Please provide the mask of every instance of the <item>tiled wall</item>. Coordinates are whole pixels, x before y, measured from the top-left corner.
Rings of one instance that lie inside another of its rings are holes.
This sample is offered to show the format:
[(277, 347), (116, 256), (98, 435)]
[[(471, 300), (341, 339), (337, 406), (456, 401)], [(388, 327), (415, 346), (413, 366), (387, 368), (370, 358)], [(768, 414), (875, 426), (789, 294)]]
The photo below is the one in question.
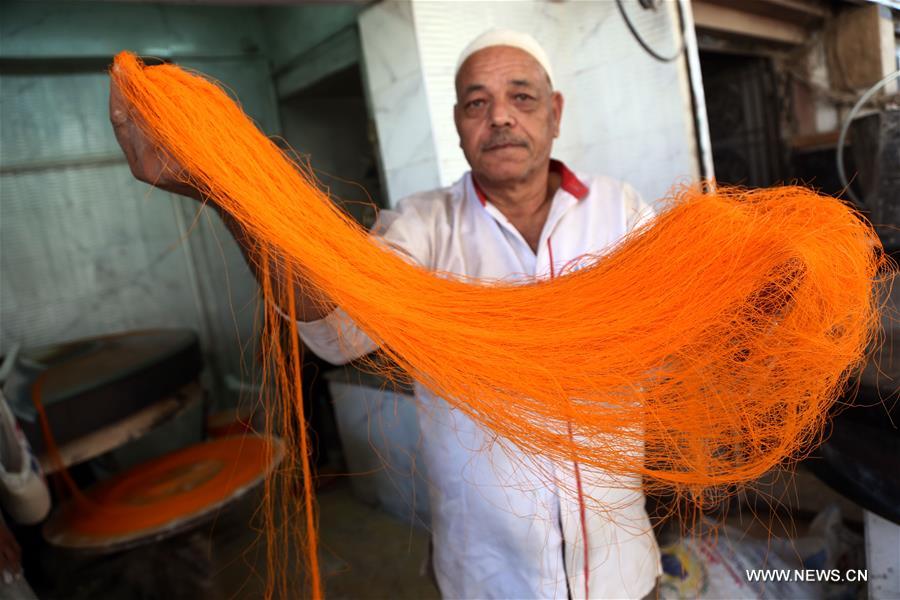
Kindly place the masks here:
[(364, 69), (371, 109), (375, 118), (389, 204), (394, 205), (398, 199), (416, 192), (440, 187), (434, 134), (431, 129), (430, 106), (427, 98), (410, 2), (389, 1), (376, 5), (362, 14), (359, 19)]
[[(212, 376), (250, 377), (253, 354), (245, 351), (257, 334), (257, 286), (235, 242), (212, 210), (201, 211), (197, 202), (155, 190), (135, 180), (114, 137), (108, 115), (109, 79), (104, 69), (114, 53), (125, 47), (148, 56), (165, 56), (224, 82), (240, 100), (244, 108), (267, 133), (278, 133), (278, 112), (267, 59), (257, 51), (265, 40), (254, 9), (164, 6), (115, 3), (5, 3), (0, 57), (19, 67), (0, 76), (0, 353), (19, 342), (25, 348), (132, 329), (183, 327), (197, 331)], [(40, 61), (64, 58), (56, 67)]]

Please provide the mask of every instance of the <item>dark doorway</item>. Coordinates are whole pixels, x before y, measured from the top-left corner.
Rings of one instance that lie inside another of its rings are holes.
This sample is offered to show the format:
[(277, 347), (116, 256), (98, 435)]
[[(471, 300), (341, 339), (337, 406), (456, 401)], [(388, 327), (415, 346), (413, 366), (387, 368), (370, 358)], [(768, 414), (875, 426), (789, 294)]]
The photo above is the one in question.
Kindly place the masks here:
[(366, 104), (359, 65), (355, 65), (331, 74), (299, 92), (281, 100), (279, 104), (283, 135), (288, 144), (311, 166), (321, 188), (327, 189), (331, 197), (365, 227), (372, 227), (376, 214), (375, 208), (384, 206), (377, 156), (377, 141)]
[(759, 57), (702, 52), (700, 58), (716, 178), (720, 183), (737, 184), (750, 187), (765, 187), (781, 182), (785, 178), (783, 145), (780, 137), (778, 103), (774, 75), (770, 61)]

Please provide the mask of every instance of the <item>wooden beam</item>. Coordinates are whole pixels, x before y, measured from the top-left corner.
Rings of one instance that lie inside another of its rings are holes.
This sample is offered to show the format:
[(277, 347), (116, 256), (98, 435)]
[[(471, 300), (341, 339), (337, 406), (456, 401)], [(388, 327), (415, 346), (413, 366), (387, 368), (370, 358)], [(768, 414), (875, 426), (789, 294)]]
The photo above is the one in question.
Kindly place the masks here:
[(802, 135), (795, 135), (790, 140), (790, 146), (796, 150), (808, 150), (826, 148), (833, 148), (837, 146), (839, 135), (839, 131), (835, 130), (833, 131), (821, 132)]
[(732, 6), (743, 6), (733, 4), (729, 6), (720, 5), (707, 0), (693, 0), (692, 7), (694, 18), (697, 28), (729, 33), (748, 37), (773, 41), (786, 44), (798, 45), (804, 43), (808, 36), (807, 30), (801, 25), (770, 17), (746, 12)]
[(822, 22), (830, 14), (830, 9), (821, 2), (814, 0), (742, 0), (738, 2), (731, 0), (700, 0), (705, 3), (733, 9), (746, 13), (801, 25), (810, 25)]

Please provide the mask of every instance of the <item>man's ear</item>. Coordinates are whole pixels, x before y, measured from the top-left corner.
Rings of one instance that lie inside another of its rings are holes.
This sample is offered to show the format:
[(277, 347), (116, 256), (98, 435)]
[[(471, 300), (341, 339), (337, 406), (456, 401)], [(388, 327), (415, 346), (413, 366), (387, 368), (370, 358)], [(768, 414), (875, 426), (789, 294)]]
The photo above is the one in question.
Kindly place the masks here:
[(554, 127), (554, 138), (558, 137), (560, 133), (560, 126), (564, 103), (564, 99), (561, 93), (557, 91), (553, 91), (551, 98), (551, 115), (553, 119)]
[(455, 127), (458, 135), (459, 141), (459, 146), (462, 147), (462, 137), (460, 131), (460, 126), (461, 114), (459, 104), (455, 103), (453, 108), (453, 112)]

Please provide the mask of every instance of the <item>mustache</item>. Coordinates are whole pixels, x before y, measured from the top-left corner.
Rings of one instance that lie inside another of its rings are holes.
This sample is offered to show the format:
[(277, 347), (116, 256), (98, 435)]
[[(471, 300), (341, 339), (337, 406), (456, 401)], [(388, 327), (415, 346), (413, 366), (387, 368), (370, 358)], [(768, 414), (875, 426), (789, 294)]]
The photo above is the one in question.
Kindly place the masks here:
[(500, 130), (493, 134), (481, 147), (482, 151), (488, 151), (498, 147), (507, 145), (516, 146), (528, 147), (528, 143), (527, 140), (520, 138), (508, 132), (509, 131)]

